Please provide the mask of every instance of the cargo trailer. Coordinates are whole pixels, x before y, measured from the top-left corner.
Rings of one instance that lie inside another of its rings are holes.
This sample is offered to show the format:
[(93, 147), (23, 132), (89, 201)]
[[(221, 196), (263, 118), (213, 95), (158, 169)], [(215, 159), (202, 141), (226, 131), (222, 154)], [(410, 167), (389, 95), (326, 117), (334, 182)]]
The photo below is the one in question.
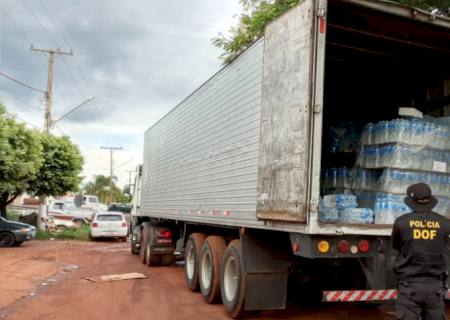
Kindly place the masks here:
[[(248, 310), (285, 309), (287, 294), (304, 301), (382, 301), (395, 298), (395, 278), (391, 269), (394, 256), (390, 242), (393, 213), (382, 206), (402, 197), (403, 184), (430, 178), (439, 188), (444, 206), (440, 213), (450, 215), (445, 204), (450, 195), (446, 193), (450, 148), (445, 142), (449, 140), (450, 92), (450, 20), (419, 10), (380, 0), (305, 0), (267, 26), (263, 36), (234, 60), (223, 68), (145, 132), (143, 164), (137, 177), (133, 209), (131, 250), (149, 265), (173, 264), (177, 255), (184, 255), (187, 287), (193, 291), (200, 290), (207, 303), (222, 302), (232, 318), (238, 317)], [(335, 200), (354, 196), (359, 208), (349, 207), (339, 212)], [(423, 120), (399, 117), (400, 108), (413, 109)], [(337, 212), (335, 220), (322, 212), (331, 198), (335, 201), (327, 213)], [(369, 220), (351, 218), (361, 210), (368, 214)], [(374, 175), (373, 184), (357, 184)], [(346, 186), (347, 175), (354, 180)]]

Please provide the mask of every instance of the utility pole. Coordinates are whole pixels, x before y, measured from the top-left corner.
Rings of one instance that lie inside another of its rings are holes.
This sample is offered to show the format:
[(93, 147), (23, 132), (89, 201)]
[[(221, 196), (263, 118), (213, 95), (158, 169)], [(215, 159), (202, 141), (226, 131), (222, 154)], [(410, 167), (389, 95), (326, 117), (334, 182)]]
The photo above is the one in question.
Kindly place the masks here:
[(48, 64), (48, 70), (47, 89), (44, 95), (46, 103), (45, 115), (44, 128), (45, 133), (49, 133), (51, 125), (52, 119), (51, 121), (52, 98), (53, 76), (53, 68), (55, 57), (55, 55), (61, 54), (62, 55), (73, 55), (73, 50), (70, 50), (70, 52), (61, 51), (59, 48), (55, 49), (41, 49), (35, 48), (31, 44), (30, 50), (38, 52), (49, 53)]
[(131, 181), (132, 173), (134, 173), (137, 171), (135, 170), (126, 170), (125, 172), (129, 173), (129, 185), (131, 188)]
[[(73, 49), (69, 52), (65, 52), (60, 50), (59, 48), (55, 49), (41, 49), (35, 48), (31, 44), (30, 50), (49, 54), (48, 65), (48, 70), (47, 89), (44, 93), (46, 104), (45, 115), (44, 128), (44, 132), (48, 133), (50, 132), (51, 122), (52, 94), (53, 78), (53, 69), (55, 54), (73, 55)], [(45, 224), (44, 219), (47, 215), (48, 197), (40, 197), (40, 206), (38, 224), (41, 230), (44, 231), (45, 229)]]
[(101, 149), (105, 149), (110, 150), (110, 171), (109, 190), (109, 204), (113, 203), (112, 202), (113, 194), (113, 187), (112, 183), (113, 175), (113, 151), (116, 150), (123, 150), (123, 148), (121, 147), (105, 147), (101, 146)]

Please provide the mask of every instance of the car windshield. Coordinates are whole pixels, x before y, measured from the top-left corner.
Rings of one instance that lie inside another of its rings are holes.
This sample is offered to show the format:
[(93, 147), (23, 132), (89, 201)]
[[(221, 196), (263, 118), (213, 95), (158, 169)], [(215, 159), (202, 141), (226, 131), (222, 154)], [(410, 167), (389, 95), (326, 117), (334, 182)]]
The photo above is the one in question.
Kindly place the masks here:
[(115, 215), (110, 214), (106, 215), (98, 215), (96, 219), (98, 221), (122, 221), (123, 219), (121, 215)]
[(97, 198), (91, 197), (89, 197), (89, 202), (92, 203), (98, 203), (98, 202)]

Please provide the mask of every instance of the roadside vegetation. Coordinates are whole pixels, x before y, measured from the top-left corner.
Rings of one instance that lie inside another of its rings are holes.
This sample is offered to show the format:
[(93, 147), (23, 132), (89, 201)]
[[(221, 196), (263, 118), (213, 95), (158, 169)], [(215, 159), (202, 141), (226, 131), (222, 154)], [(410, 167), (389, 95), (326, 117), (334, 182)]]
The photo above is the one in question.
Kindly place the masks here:
[[(96, 195), (99, 199), (100, 202), (105, 203), (109, 202), (109, 186), (110, 178), (103, 175), (96, 175), (93, 181), (86, 183), (82, 189), (85, 194)], [(125, 204), (130, 203), (131, 199), (129, 195), (124, 194), (122, 190), (116, 186), (113, 176), (112, 187), (113, 191), (112, 198), (112, 203), (123, 203)]]
[[(243, 8), (243, 12), (240, 16), (236, 25), (232, 26), (229, 31), (230, 36), (226, 37), (220, 32), (217, 37), (212, 39), (213, 44), (224, 51), (219, 57), (224, 61), (224, 64), (228, 64), (249, 47), (262, 35), (267, 24), (283, 14), (288, 10), (304, 0), (239, 0)], [(437, 15), (450, 15), (450, 0), (391, 0), (401, 4), (425, 10), (433, 13)]]
[(52, 233), (47, 230), (45, 231), (37, 230), (36, 235), (36, 239), (43, 240), (48, 240), (52, 239), (57, 240), (70, 240), (89, 241), (89, 233), (90, 225), (86, 224), (78, 228), (72, 229), (64, 229), (56, 233)]
[(39, 196), (54, 196), (77, 190), (81, 180), (80, 174), (82, 169), (83, 159), (77, 146), (72, 143), (68, 137), (57, 137), (47, 133), (42, 133), (34, 129), (29, 129), (23, 124), (16, 121), (6, 110), (4, 106), (0, 104), (0, 212), (2, 217), (6, 217), (7, 212), (6, 208), (16, 197), (25, 192)]

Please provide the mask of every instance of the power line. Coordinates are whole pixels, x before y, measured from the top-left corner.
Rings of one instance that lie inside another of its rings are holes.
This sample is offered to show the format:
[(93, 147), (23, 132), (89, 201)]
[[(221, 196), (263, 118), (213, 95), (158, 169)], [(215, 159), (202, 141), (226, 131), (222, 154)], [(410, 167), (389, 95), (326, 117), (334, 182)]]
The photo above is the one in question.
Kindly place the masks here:
[[(25, 31), (21, 28), (19, 26), (7, 12), (2, 8), (0, 8), (1, 12), (3, 12), (3, 13), (11, 23), (17, 30), (22, 37), (28, 44), (32, 44), (33, 42), (27, 35)], [(43, 65), (46, 70), (48, 68), (47, 67), (45, 59), (42, 55), (37, 55), (39, 62)], [(59, 95), (65, 99), (64, 95), (57, 85), (55, 83), (55, 87), (58, 92)]]
[(27, 88), (41, 93), (45, 93), (45, 91), (35, 88), (16, 79), (2, 72), (0, 72), (0, 75), (22, 86)]
[[(55, 28), (55, 29), (67, 46), (67, 47), (72, 48), (72, 47), (67, 40), (67, 39), (57, 25), (55, 21), (52, 17), (47, 8), (41, 0), (39, 0), (41, 6), (51, 22)], [(32, 12), (30, 8), (25, 4), (25, 0), (21, 0), (23, 1), (25, 6), (27, 6), (29, 11), (44, 31), (54, 43), (56, 46), (60, 46), (58, 42), (42, 24), (39, 20)], [(65, 58), (66, 57), (62, 57), (65, 64), (73, 81), (77, 86), (80, 91), (81, 95), (82, 94), (81, 90), (81, 86), (79, 86), (79, 83), (75, 76), (73, 71), (69, 64)], [(86, 90), (88, 94), (90, 94), (90, 90)]]
[(58, 43), (57, 42), (48, 31), (42, 24), (35, 14), (33, 12), (26, 2), (25, 0), (22, 0), (23, 5), (24, 5), (27, 10), (32, 16), (41, 28), (47, 35), (54, 44), (58, 47), (59, 47)]
[(71, 46), (62, 32), (59, 28), (49, 12), (47, 8), (44, 3), (40, 0), (39, 1), (41, 6), (49, 18), (49, 19), (55, 27), (56, 30), (59, 34), (61, 38), (65, 43), (67, 47), (72, 48), (72, 46)]
[(0, 89), (0, 90), (4, 92), (16, 100), (20, 102), (24, 105), (31, 108), (38, 110), (40, 110), (39, 108), (42, 103), (43, 100), (41, 100), (41, 103), (36, 107), (29, 104), (20, 98), (12, 94), (6, 90), (1, 88)]

